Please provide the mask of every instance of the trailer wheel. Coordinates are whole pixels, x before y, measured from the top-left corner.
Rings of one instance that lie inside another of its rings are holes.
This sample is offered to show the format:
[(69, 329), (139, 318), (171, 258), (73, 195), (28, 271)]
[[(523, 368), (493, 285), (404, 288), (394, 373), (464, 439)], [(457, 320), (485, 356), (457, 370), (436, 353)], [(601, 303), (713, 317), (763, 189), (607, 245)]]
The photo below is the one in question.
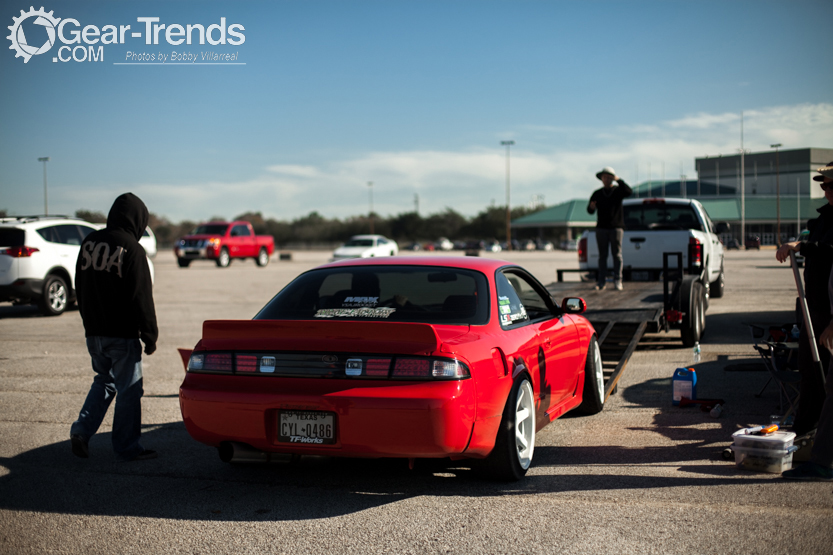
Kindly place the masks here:
[(256, 259), (256, 264), (261, 267), (265, 267), (269, 261), (269, 256), (265, 248), (261, 248), (258, 255)]
[(231, 259), (227, 248), (223, 247), (220, 252), (219, 256), (216, 260), (216, 264), (218, 267), (225, 268), (230, 265)]
[(683, 301), (688, 308), (683, 318), (681, 333), (682, 342), (684, 347), (691, 347), (700, 340), (703, 331), (704, 311), (704, 287), (699, 281), (692, 281), (690, 282), (684, 284), (681, 292)]
[(603, 367), (598, 343), (595, 334), (591, 338), (588, 348), (585, 366), (585, 379), (583, 389), (582, 403), (576, 409), (577, 413), (585, 415), (591, 415), (599, 413), (603, 410), (605, 400), (604, 395), (604, 380)]

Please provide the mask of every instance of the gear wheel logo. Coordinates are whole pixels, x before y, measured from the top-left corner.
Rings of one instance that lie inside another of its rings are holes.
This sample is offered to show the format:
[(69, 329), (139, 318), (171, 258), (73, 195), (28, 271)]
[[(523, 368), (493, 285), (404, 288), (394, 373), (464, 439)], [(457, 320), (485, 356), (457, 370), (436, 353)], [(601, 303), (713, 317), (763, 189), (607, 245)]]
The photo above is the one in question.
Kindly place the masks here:
[[(21, 10), (21, 17), (13, 18), (14, 24), (7, 27), (12, 33), (7, 37), (11, 42), (10, 49), (14, 49), (16, 52), (15, 58), (20, 57), (24, 57), (24, 63), (28, 63), (32, 56), (42, 54), (48, 52), (54, 44), (56, 35), (55, 27), (60, 23), (60, 18), (53, 18), (54, 11), (45, 12), (43, 7), (36, 11), (32, 5), (27, 13)], [(29, 44), (26, 38), (23, 27), (21, 26), (23, 22), (34, 17), (38, 18), (32, 23), (41, 26), (45, 28), (47, 35), (47, 41), (40, 46), (34, 46)]]

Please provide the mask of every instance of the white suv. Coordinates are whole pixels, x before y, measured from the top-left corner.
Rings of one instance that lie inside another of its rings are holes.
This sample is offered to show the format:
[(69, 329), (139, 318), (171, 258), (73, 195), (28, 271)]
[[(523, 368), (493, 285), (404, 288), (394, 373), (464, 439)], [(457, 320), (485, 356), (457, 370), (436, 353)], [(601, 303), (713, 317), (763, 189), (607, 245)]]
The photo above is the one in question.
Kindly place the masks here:
[(60, 315), (75, 299), (75, 267), (81, 243), (88, 234), (96, 229), (94, 225), (78, 219), (63, 217), (34, 216), (0, 218), (0, 302), (12, 302), (16, 304), (37, 304), (45, 315)]

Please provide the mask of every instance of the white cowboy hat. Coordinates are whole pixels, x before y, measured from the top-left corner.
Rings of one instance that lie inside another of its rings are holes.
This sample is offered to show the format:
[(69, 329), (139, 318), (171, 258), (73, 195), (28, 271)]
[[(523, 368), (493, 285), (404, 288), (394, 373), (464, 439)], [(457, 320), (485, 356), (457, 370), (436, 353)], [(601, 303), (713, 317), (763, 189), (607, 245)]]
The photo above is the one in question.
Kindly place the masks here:
[(599, 180), (603, 174), (608, 174), (612, 176), (616, 176), (615, 170), (611, 167), (607, 166), (609, 167), (605, 167), (595, 175)]

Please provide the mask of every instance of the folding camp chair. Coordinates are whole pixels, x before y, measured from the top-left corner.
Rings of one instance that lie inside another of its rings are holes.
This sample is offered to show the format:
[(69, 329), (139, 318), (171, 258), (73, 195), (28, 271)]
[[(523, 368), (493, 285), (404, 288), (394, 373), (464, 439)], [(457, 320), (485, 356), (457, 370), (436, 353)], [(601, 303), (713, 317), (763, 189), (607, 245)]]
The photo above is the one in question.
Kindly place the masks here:
[(797, 367), (797, 343), (791, 346), (785, 342), (786, 336), (785, 330), (792, 330), (792, 324), (781, 326), (765, 326), (754, 324), (749, 324), (753, 342), (753, 348), (757, 351), (770, 374), (770, 378), (755, 397), (760, 397), (768, 385), (773, 381), (779, 386), (779, 405), (783, 413), (785, 399), (789, 407), (783, 418), (785, 418), (796, 410), (799, 400), (801, 375), (795, 371)]

